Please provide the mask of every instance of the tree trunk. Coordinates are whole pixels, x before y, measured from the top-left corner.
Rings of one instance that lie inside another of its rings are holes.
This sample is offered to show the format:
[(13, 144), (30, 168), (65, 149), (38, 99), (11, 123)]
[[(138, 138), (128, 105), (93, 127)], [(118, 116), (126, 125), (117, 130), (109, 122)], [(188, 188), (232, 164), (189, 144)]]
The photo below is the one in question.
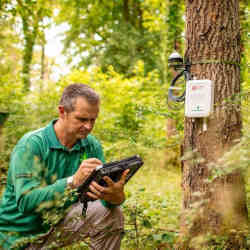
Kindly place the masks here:
[(0, 152), (4, 151), (3, 150), (3, 143), (2, 132), (2, 128), (3, 126), (4, 125), (0, 124)]
[(225, 243), (226, 249), (241, 249), (243, 243), (235, 238), (233, 232), (238, 232), (246, 228), (247, 222), (247, 213), (243, 177), (237, 172), (233, 172), (225, 176), (216, 178), (211, 184), (207, 181), (211, 173), (210, 163), (216, 163), (241, 135), (242, 122), (239, 104), (234, 105), (225, 101), (229, 98), (233, 99), (234, 95), (240, 92), (240, 36), (238, 0), (186, 0), (186, 37), (187, 47), (185, 56), (192, 62), (191, 71), (192, 75), (198, 79), (209, 79), (213, 81), (215, 86), (214, 113), (208, 118), (206, 131), (203, 130), (203, 118), (196, 119), (186, 118), (184, 132), (185, 136), (184, 143), (184, 153), (192, 152), (191, 157), (183, 161), (183, 174), (182, 185), (184, 193), (183, 198), (183, 211), (181, 225), (181, 233), (187, 240), (181, 247), (185, 249), (198, 249), (202, 245), (208, 246), (210, 243), (205, 236), (212, 235), (230, 235), (229, 241)]
[[(163, 61), (162, 59), (163, 65), (163, 81), (170, 83), (173, 78), (179, 73), (172, 68), (167, 68), (164, 62), (167, 62), (166, 56), (168, 56), (175, 50), (181, 54), (181, 45), (183, 41), (181, 33), (182, 34), (183, 30), (179, 27), (182, 27), (183, 19), (182, 21), (183, 11), (182, 12), (183, 0), (175, 1), (167, 0), (167, 13), (168, 19), (167, 19), (166, 42), (166, 49), (163, 49)], [(177, 127), (179, 120), (177, 124), (177, 119), (172, 118), (168, 117), (166, 121), (166, 138), (168, 143), (169, 138), (178, 134)], [(178, 160), (180, 156), (178, 149), (176, 152), (175, 148), (171, 148), (173, 152), (169, 152), (169, 148), (167, 148), (166, 159), (167, 164), (171, 163), (177, 165)]]
[(30, 90), (30, 71), (32, 62), (33, 52), (34, 47), (38, 31), (38, 19), (36, 22), (34, 26), (35, 27), (30, 27), (26, 19), (27, 18), (26, 16), (22, 16), (23, 31), (25, 43), (23, 54), (22, 76), (24, 91), (27, 92)]
[(129, 6), (129, 0), (123, 0), (123, 16), (126, 22), (128, 23), (130, 21)]
[(28, 3), (26, 3), (20, 0), (17, 0), (19, 13), (21, 17), (22, 23), (23, 34), (25, 43), (24, 42), (23, 57), (22, 74), (23, 88), (24, 92), (28, 92), (30, 89), (30, 73), (32, 62), (33, 52), (36, 40), (39, 30), (40, 21), (42, 20), (43, 16), (43, 7), (38, 8), (37, 12), (33, 8), (34, 6)]
[(24, 89), (25, 92), (28, 92), (30, 89), (30, 70), (32, 61), (33, 53), (33, 49), (34, 43), (31, 41), (30, 43), (29, 39), (25, 39), (26, 43), (23, 54), (23, 58), (22, 73), (22, 77)]
[(2, 133), (3, 126), (9, 115), (9, 113), (4, 112), (0, 112), (0, 152), (2, 152), (4, 147), (4, 141)]

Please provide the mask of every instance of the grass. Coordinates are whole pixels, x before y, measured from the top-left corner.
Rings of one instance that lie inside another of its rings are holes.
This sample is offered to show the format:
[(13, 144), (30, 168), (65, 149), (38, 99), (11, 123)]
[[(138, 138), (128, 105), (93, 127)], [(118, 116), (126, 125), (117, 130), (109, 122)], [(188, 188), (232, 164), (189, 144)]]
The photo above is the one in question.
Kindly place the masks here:
[[(179, 167), (166, 164), (166, 156), (167, 152), (163, 151), (152, 151), (145, 159), (145, 164), (127, 185), (126, 190), (128, 198), (124, 205), (124, 209), (126, 218), (125, 229), (128, 233), (123, 242), (122, 247), (123, 250), (134, 249), (153, 249), (154, 245), (166, 240), (167, 241), (171, 241), (174, 235), (178, 234), (179, 228), (179, 218), (181, 207), (181, 175)], [(132, 216), (135, 209), (137, 205), (137, 233), (135, 229), (135, 221)], [(171, 234), (166, 235), (167, 231)], [(134, 242), (130, 241), (134, 238)]]
[[(121, 250), (133, 250), (138, 249), (149, 250), (156, 249), (155, 245), (165, 240), (170, 242), (179, 230), (179, 218), (181, 206), (181, 175), (179, 167), (166, 164), (166, 156), (167, 152), (162, 150), (158, 151), (152, 150), (144, 159), (144, 164), (136, 174), (127, 184), (125, 190), (127, 195), (127, 199), (123, 205), (123, 209), (125, 217), (125, 237), (123, 238)], [(81, 249), (89, 249), (87, 248), (76, 244), (70, 247), (65, 247), (64, 250)], [(135, 230), (135, 219), (136, 221), (137, 230)], [(170, 232), (170, 234), (166, 234), (166, 232)]]
[[(144, 165), (129, 182), (126, 186), (127, 199), (123, 206), (123, 210), (125, 215), (125, 228), (126, 234), (122, 242), (121, 250), (155, 250), (161, 243), (165, 243), (165, 247), (162, 249), (173, 249), (171, 245), (178, 235), (180, 220), (179, 222), (182, 201), (181, 180), (181, 173), (180, 168), (167, 163), (168, 157), (166, 157), (167, 153), (165, 150), (160, 150), (156, 151), (151, 151), (144, 159)], [(246, 191), (248, 211), (250, 212), (250, 167), (245, 175), (246, 185)], [(65, 250), (80, 249), (78, 245), (65, 248)], [(87, 248), (81, 247), (81, 249), (89, 249)], [(135, 230), (135, 224), (137, 228)]]

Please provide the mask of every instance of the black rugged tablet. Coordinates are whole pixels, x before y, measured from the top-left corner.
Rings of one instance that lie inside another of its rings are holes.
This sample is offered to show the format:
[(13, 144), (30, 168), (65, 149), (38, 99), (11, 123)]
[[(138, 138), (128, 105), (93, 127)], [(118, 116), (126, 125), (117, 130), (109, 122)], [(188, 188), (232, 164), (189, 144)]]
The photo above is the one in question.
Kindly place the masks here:
[(119, 181), (123, 172), (127, 169), (131, 169), (130, 170), (126, 178), (126, 184), (129, 180), (137, 171), (143, 164), (143, 162), (141, 158), (137, 155), (131, 157), (123, 159), (123, 160), (111, 162), (97, 167), (87, 179), (78, 189), (79, 197), (81, 202), (86, 202), (86, 198), (89, 201), (93, 199), (89, 197), (85, 194), (89, 191), (89, 186), (92, 181), (96, 181), (99, 185), (103, 186), (107, 186), (106, 182), (103, 179), (104, 175), (109, 177), (115, 182)]

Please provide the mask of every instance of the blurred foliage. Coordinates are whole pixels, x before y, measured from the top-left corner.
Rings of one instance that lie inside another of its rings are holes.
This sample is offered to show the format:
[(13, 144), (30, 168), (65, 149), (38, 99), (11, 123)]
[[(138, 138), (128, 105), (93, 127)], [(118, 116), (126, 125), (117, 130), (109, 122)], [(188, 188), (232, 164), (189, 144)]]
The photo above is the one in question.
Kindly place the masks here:
[[(115, 71), (129, 76), (133, 75), (133, 69), (138, 60), (143, 60), (145, 74), (153, 70), (158, 70), (162, 83), (165, 79), (166, 69), (166, 52), (167, 40), (176, 39), (181, 40), (180, 34), (183, 29), (183, 22), (181, 16), (184, 12), (184, 5), (183, 1), (173, 1), (147, 0), (143, 1), (135, 0), (130, 1), (126, 0), (118, 0), (114, 2), (80, 0), (72, 2), (73, 1), (64, 0), (60, 6), (60, 11), (56, 19), (57, 23), (66, 22), (70, 27), (65, 36), (65, 49), (68, 53), (70, 61), (75, 61), (77, 57), (77, 63), (73, 62), (77, 68), (87, 67), (94, 64), (100, 66), (104, 71), (108, 69), (109, 65), (112, 65)], [(171, 43), (173, 50), (175, 44)], [(168, 27), (173, 27), (169, 30), (168, 31)]]
[(31, 86), (31, 72), (32, 62), (34, 54), (34, 49), (36, 44), (44, 44), (44, 29), (49, 26), (43, 22), (47, 18), (52, 16), (51, 1), (40, 0), (30, 1), (16, 0), (18, 1), (10, 1), (7, 0), (0, 2), (1, 6), (0, 11), (1, 15), (0, 20), (2, 22), (8, 22), (12, 23), (12, 27), (16, 34), (15, 39), (19, 38), (18, 43), (19, 41), (18, 47), (22, 47), (22, 50), (18, 50), (22, 53), (21, 73), (21, 77), (23, 85), (23, 91), (29, 91)]
[(94, 133), (103, 143), (106, 155), (108, 159), (120, 157), (137, 152), (143, 154), (143, 148), (161, 148), (165, 142), (165, 117), (175, 115), (166, 109), (164, 101), (165, 92), (159, 82), (159, 78), (156, 72), (152, 72), (144, 78), (144, 66), (143, 62), (138, 62), (134, 71), (134, 77), (128, 79), (114, 71), (112, 67), (105, 73), (98, 67), (94, 68), (90, 71), (80, 71), (76, 70), (57, 83), (55, 87), (49, 85), (48, 89), (43, 91), (42, 96), (33, 95), (32, 104), (34, 107), (34, 112), (38, 112), (36, 118), (32, 120), (39, 124), (44, 124), (49, 120), (56, 116), (56, 102), (61, 94), (64, 87), (74, 82), (81, 82), (89, 85), (95, 89), (100, 93), (102, 102), (100, 115), (95, 127)]
[[(149, 246), (157, 245), (168, 240), (172, 243), (175, 232), (166, 233), (164, 229), (158, 229), (159, 217), (162, 213), (162, 209), (166, 209), (164, 216), (169, 216), (170, 220), (167, 222), (172, 230), (177, 228), (178, 214), (180, 202), (180, 186), (178, 193), (178, 199), (176, 199), (176, 187), (181, 179), (179, 173), (167, 173), (165, 151), (165, 117), (174, 117), (174, 113), (167, 110), (165, 104), (165, 92), (155, 71), (144, 77), (144, 63), (139, 61), (134, 70), (134, 76), (129, 79), (114, 71), (111, 66), (105, 74), (98, 66), (90, 71), (80, 71), (76, 70), (56, 83), (51, 82), (43, 91), (35, 89), (27, 96), (23, 94), (22, 89), (16, 85), (2, 85), (2, 106), (12, 111), (4, 129), (5, 151), (1, 153), (1, 171), (5, 173), (10, 152), (19, 138), (27, 131), (36, 129), (47, 124), (49, 120), (54, 119), (57, 115), (56, 107), (64, 87), (73, 82), (83, 82), (90, 85), (100, 93), (102, 102), (100, 114), (93, 133), (102, 141), (107, 160), (114, 160), (134, 154), (140, 154), (145, 160), (145, 170), (138, 173), (138, 177), (128, 187), (127, 194), (129, 198), (124, 208), (128, 222), (124, 244), (132, 249), (135, 245), (135, 230), (129, 221), (134, 220), (133, 207), (138, 207), (138, 211), (143, 210), (145, 215), (138, 215), (139, 228), (141, 237), (137, 246), (141, 248), (143, 244), (151, 242)], [(165, 176), (162, 171), (173, 178), (164, 183), (169, 188), (156, 192), (155, 187), (160, 180), (163, 185)], [(45, 219), (54, 224), (59, 216), (55, 213)], [(151, 190), (147, 187), (147, 183), (153, 173), (159, 175), (151, 183)], [(165, 195), (168, 189), (173, 193)], [(151, 166), (157, 166), (156, 170)], [(142, 190), (143, 185), (147, 189)], [(12, 109), (14, 105), (17, 110)], [(8, 102), (13, 99), (13, 103)], [(169, 185), (171, 180), (173, 184)]]

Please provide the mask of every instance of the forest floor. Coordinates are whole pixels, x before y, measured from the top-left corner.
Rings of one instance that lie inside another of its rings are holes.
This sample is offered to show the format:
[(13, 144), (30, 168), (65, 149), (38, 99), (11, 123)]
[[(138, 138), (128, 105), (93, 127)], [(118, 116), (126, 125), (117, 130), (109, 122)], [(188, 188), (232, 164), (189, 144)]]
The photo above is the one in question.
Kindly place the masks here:
[[(166, 160), (167, 151), (162, 151), (151, 152), (145, 159), (145, 162), (143, 166), (129, 182), (126, 187), (126, 192), (128, 197), (126, 201), (123, 205), (123, 209), (125, 216), (125, 236), (122, 242), (122, 250), (150, 250), (157, 249), (156, 246), (161, 244), (168, 245), (167, 249), (173, 249), (171, 246), (178, 236), (180, 220), (180, 214), (182, 203), (181, 176), (180, 167), (169, 164)], [(245, 175), (246, 185), (248, 210), (250, 214), (250, 168), (246, 176)], [(65, 250), (79, 249), (79, 245), (65, 248)], [(81, 249), (89, 249), (87, 248), (81, 247)]]
[[(144, 164), (132, 179), (127, 183), (126, 188), (127, 199), (123, 205), (122, 205), (125, 217), (125, 235), (122, 242), (122, 246), (121, 250), (150, 250), (157, 249), (156, 246), (162, 244), (169, 245), (169, 249), (173, 249), (171, 246), (178, 236), (180, 220), (180, 214), (182, 203), (181, 176), (181, 171), (179, 166), (175, 166), (168, 162), (167, 151), (165, 150), (152, 151), (144, 159)], [(246, 191), (248, 210), (250, 215), (250, 167), (245, 177), (246, 183)], [(68, 250), (89, 249), (84, 242), (63, 248), (63, 250)]]

